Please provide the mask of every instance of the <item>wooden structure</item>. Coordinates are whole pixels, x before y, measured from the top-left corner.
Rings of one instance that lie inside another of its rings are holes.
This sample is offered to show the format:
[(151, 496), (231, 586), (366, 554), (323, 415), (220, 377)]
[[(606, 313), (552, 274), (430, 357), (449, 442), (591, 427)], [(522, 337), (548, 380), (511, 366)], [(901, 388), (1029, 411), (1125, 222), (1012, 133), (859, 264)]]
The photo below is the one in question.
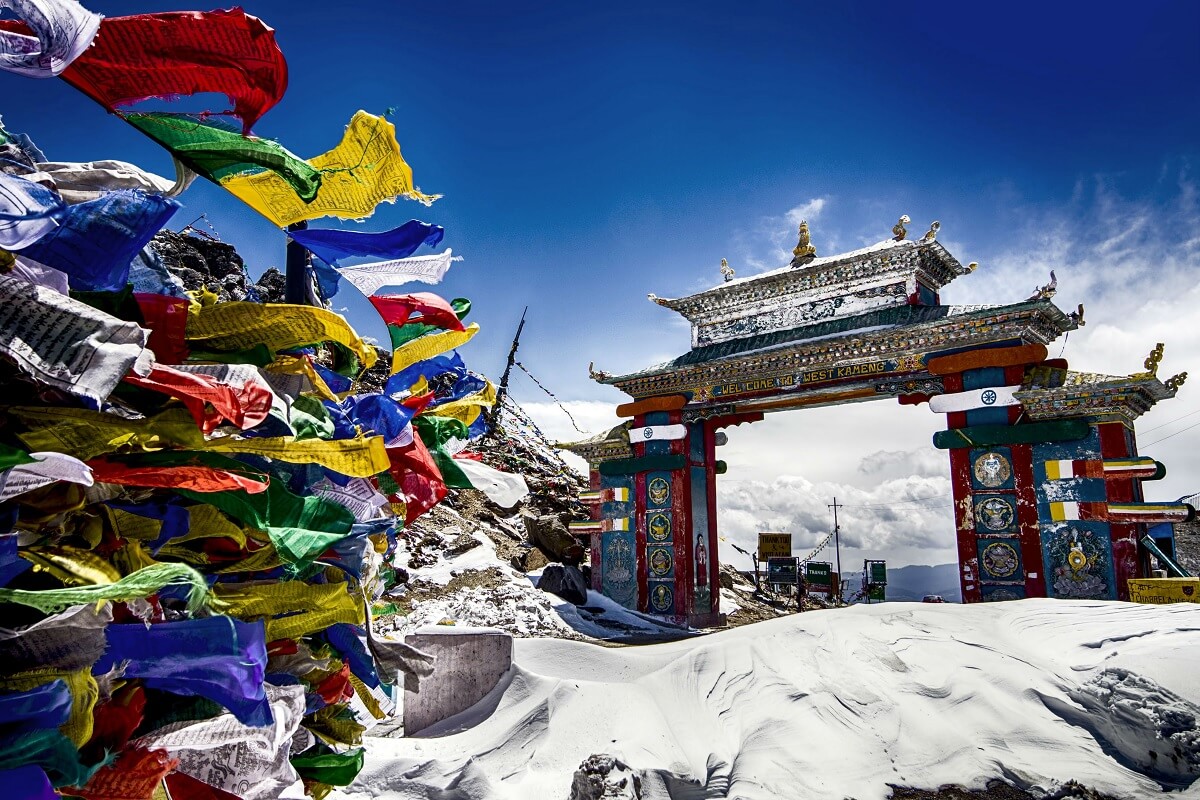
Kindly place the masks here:
[(718, 616), (715, 485), (719, 471), (714, 449), (720, 428), (760, 420), (768, 412), (887, 398), (906, 405), (927, 402), (947, 419), (947, 429), (934, 436), (935, 446), (949, 451), (963, 595), (966, 602), (1048, 596), (1127, 599), (1126, 580), (1148, 574), (1149, 560), (1137, 547), (1146, 524), (1192, 515), (1190, 505), (1144, 503), (1140, 482), (1162, 476), (1161, 465), (1137, 455), (1133, 422), (1158, 401), (1173, 396), (1187, 374), (1163, 382), (1156, 376), (1161, 344), (1138, 374), (1120, 377), (1071, 372), (1064, 361), (1047, 358), (1047, 344), (1083, 324), (1083, 308), (1066, 314), (1053, 303), (1054, 281), (1023, 301), (1007, 305), (945, 306), (938, 299), (943, 285), (970, 272), (936, 240), (937, 222), (921, 240), (909, 240), (902, 219), (893, 238), (845, 255), (817, 258), (804, 224), (793, 262), (780, 269), (740, 279), (726, 266), (718, 286), (685, 298), (649, 298), (690, 320), (693, 347), (679, 358), (624, 376), (592, 371), (593, 380), (620, 388), (634, 399), (617, 410), (631, 421), (593, 439), (559, 445), (584, 457), (591, 467), (594, 522), (579, 526), (591, 536), (593, 588), (629, 607), (695, 625), (713, 624)]

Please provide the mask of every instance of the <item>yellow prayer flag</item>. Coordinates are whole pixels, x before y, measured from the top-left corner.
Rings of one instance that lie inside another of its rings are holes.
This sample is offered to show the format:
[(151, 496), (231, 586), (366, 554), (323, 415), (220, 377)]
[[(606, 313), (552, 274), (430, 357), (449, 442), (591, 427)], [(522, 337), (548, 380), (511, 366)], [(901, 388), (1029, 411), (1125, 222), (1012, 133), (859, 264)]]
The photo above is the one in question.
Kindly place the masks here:
[(158, 450), (173, 446), (188, 449), (204, 449), (204, 438), (191, 414), (185, 408), (170, 408), (147, 419), (128, 419), (111, 414), (82, 409), (18, 406), (9, 409), (9, 413), (35, 429), (17, 436), (34, 452), (47, 451), (66, 453), (86, 462), (104, 453)]
[(482, 412), (484, 408), (490, 408), (495, 404), (497, 397), (497, 388), (491, 381), (486, 381), (485, 388), (473, 394), (428, 410), (429, 415), (453, 418), (461, 421), (469, 427), (478, 417)]
[(478, 323), (472, 323), (463, 331), (446, 331), (422, 336), (407, 343), (393, 352), (392, 373), (398, 372), (415, 363), (429, 359), (462, 345), (469, 341), (479, 330)]
[(440, 195), (425, 195), (414, 188), (411, 169), (401, 155), (394, 126), (387, 120), (360, 110), (354, 115), (346, 129), (342, 141), (333, 149), (307, 161), (321, 173), (321, 183), (314, 201), (306, 204), (291, 186), (273, 171), (228, 176), (220, 181), (222, 186), (280, 227), (325, 216), (359, 219), (371, 215), (379, 203), (404, 196), (430, 206)]
[(263, 344), (273, 352), (327, 342), (336, 342), (348, 348), (365, 368), (371, 367), (377, 360), (376, 352), (354, 330), (342, 316), (325, 309), (302, 305), (282, 304), (263, 304), (251, 302), (229, 302), (207, 307), (193, 307), (187, 322), (186, 338), (207, 347), (222, 350), (244, 350)]
[(230, 437), (211, 442), (205, 449), (214, 452), (249, 453), (291, 463), (317, 463), (335, 472), (354, 477), (367, 478), (389, 469), (390, 463), (384, 444), (384, 438), (379, 436), (367, 437), (360, 436), (353, 439), (332, 440), (310, 439), (296, 441), (293, 437), (269, 437), (243, 439)]
[(308, 379), (313, 388), (313, 393), (325, 400), (333, 402), (339, 402), (339, 398), (330, 388), (323, 378), (316, 370), (308, 358), (284, 355), (280, 355), (270, 364), (264, 368), (267, 373), (277, 374), (298, 375)]

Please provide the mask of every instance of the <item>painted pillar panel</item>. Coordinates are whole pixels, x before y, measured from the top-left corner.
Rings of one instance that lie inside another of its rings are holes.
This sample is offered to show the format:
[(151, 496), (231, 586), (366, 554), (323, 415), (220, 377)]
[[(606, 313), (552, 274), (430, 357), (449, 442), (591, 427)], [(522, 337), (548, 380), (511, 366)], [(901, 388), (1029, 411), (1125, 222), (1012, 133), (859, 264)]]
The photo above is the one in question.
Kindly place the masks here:
[[(1135, 524), (1109, 524), (1112, 547), (1117, 598), (1121, 600), (1129, 600), (1128, 579), (1141, 577), (1138, 561), (1138, 541), (1147, 526)], [(1136, 455), (1132, 434), (1126, 426), (1118, 422), (1097, 424), (1102, 457), (1106, 459), (1118, 459)], [(1142, 499), (1139, 479), (1107, 480), (1108, 502), (1136, 502)]]
[[(592, 534), (593, 564), (592, 582), (594, 588), (626, 608), (638, 609), (638, 599), (636, 532), (632, 530), (607, 532)], [(631, 500), (624, 502), (606, 502), (598, 506), (601, 519), (613, 519), (623, 517), (633, 517), (636, 503), (632, 488), (635, 482), (631, 475), (616, 476), (601, 476), (600, 489), (621, 488), (630, 489)], [(596, 566), (596, 552), (599, 552), (599, 567)]]
[[(590, 539), (590, 560), (593, 590), (601, 591), (602, 575), (602, 549), (600, 536), (592, 535)], [(589, 489), (596, 490), (601, 488), (602, 477), (596, 468), (592, 467), (589, 471)], [(597, 518), (594, 513), (593, 519)]]
[(1103, 478), (1076, 478), (1050, 481), (1045, 468), (1046, 461), (1094, 459), (1101, 458), (1101, 444), (1099, 432), (1094, 425), (1086, 439), (1070, 442), (1036, 444), (1032, 449), (1034, 478), (1038, 503), (1042, 556), (1046, 582), (1047, 596), (1072, 599), (1116, 599), (1117, 593), (1110, 526), (1103, 521), (1053, 521), (1049, 503), (1063, 501), (1103, 501), (1107, 496)]
[(716, 503), (716, 485), (717, 477), (715, 471), (716, 458), (715, 449), (715, 435), (716, 429), (710, 421), (705, 421), (704, 426), (705, 463), (707, 482), (707, 514), (710, 569), (709, 595), (712, 600), (711, 613), (719, 613), (720, 609), (719, 599), (720, 595), (719, 577), (717, 565), (718, 541), (718, 533)]
[(636, 473), (634, 480), (634, 494), (636, 511), (634, 516), (635, 536), (635, 553), (638, 594), (638, 610), (645, 612), (648, 610), (648, 569), (645, 559), (640, 555), (646, 552), (647, 537), (648, 511), (646, 505), (647, 479), (647, 473)]
[(972, 500), (970, 472), (971, 466), (967, 448), (950, 449), (951, 477), (954, 500), (954, 513), (956, 528), (963, 602), (979, 602), (981, 598), (978, 570), (979, 561)]
[(1032, 462), (1033, 447), (1029, 445), (1015, 445), (1010, 448), (1012, 456), (1019, 514), (1019, 542), (1025, 585), (1025, 597), (1046, 597), (1046, 582), (1042, 564), (1039, 514)]

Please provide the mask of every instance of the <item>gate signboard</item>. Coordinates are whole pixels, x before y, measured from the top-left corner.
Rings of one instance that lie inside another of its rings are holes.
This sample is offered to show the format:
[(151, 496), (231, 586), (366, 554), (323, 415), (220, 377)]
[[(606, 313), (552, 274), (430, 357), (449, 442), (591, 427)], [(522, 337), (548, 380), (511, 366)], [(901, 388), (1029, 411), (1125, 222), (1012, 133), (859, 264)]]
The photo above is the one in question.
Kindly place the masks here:
[(759, 532), (758, 556), (759, 562), (768, 561), (772, 558), (786, 558), (791, 556), (792, 548), (792, 535), (788, 533), (765, 533)]
[(865, 562), (866, 583), (870, 585), (887, 585), (887, 580), (886, 561), (874, 560), (869, 560)]
[(828, 594), (832, 592), (832, 565), (828, 562), (810, 562), (806, 563), (805, 577), (808, 591)]
[(774, 585), (796, 585), (798, 576), (798, 558), (794, 557), (780, 558), (768, 558), (767, 583)]

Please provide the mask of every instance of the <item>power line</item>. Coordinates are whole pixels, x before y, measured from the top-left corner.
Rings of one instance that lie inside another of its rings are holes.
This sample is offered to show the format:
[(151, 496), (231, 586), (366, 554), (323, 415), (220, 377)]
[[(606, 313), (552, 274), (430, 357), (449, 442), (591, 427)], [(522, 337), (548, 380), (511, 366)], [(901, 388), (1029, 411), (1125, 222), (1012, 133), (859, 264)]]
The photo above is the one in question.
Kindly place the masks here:
[(1141, 447), (1149, 447), (1169, 439), (1175, 436), (1199, 426), (1200, 426), (1200, 421), (1176, 432), (1149, 443), (1141, 445)]
[(1195, 414), (1200, 413), (1200, 409), (1198, 409), (1151, 428), (1140, 431), (1143, 434), (1165, 427)]

